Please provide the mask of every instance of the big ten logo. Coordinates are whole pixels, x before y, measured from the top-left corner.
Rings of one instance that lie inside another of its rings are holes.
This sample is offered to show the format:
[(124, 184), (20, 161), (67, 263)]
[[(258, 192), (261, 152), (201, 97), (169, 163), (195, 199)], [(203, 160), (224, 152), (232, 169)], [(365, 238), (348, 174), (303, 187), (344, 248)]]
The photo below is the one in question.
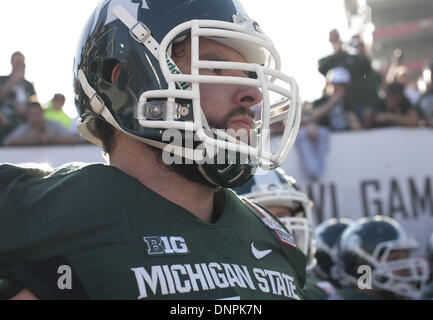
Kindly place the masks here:
[(357, 285), (359, 289), (364, 290), (371, 290), (372, 288), (372, 271), (370, 266), (366, 265), (362, 265), (358, 267), (357, 273), (360, 275), (358, 279)]
[(143, 238), (147, 246), (147, 253), (150, 255), (182, 255), (189, 254), (189, 250), (185, 241), (183, 237), (175, 236), (170, 237), (162, 236), (153, 236), (149, 237), (145, 237)]

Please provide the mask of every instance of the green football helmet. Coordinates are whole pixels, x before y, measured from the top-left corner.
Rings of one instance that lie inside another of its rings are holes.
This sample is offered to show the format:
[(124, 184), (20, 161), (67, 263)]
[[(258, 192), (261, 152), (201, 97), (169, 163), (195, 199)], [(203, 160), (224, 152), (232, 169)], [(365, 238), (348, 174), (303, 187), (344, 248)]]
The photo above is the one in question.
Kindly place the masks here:
[(430, 237), (426, 247), (427, 257), (428, 257), (431, 264), (433, 265), (433, 232)]
[[(301, 112), (301, 102), (296, 81), (281, 72), (281, 62), (280, 57), (270, 38), (265, 35), (257, 22), (250, 18), (238, 0), (211, 0), (201, 1), (179, 0), (103, 0), (91, 16), (82, 34), (74, 64), (74, 84), (77, 109), (81, 119), (78, 129), (83, 137), (95, 144), (102, 145), (101, 140), (95, 132), (95, 118), (108, 122), (117, 130), (137, 140), (174, 155), (186, 163), (194, 163), (205, 179), (216, 186), (237, 187), (247, 182), (259, 166), (266, 169), (274, 169), (284, 162), (293, 145), (299, 128)], [(257, 116), (246, 140), (220, 129), (210, 127), (201, 104), (200, 86), (210, 84), (231, 84), (260, 90), (263, 100), (255, 105)], [(245, 58), (245, 62), (211, 61), (199, 59), (200, 41), (203, 37), (231, 48), (238, 52)], [(191, 38), (191, 73), (183, 74), (172, 58), (173, 46)], [(270, 152), (270, 124), (283, 121), (285, 129), (276, 152)], [(236, 70), (236, 76), (202, 75), (199, 70)]]
[(352, 222), (354, 221), (346, 218), (335, 218), (325, 221), (315, 228), (316, 251), (316, 256), (317, 263), (313, 271), (316, 276), (323, 280), (328, 281), (335, 285), (340, 286), (340, 279), (338, 275), (337, 264), (337, 252), (338, 242), (343, 232)]
[(338, 252), (338, 261), (340, 265), (340, 275), (346, 282), (356, 286), (360, 276), (358, 268), (362, 266), (367, 266), (372, 270), (371, 279), (372, 288), (389, 292), (401, 297), (416, 299), (420, 297), (423, 288), (428, 278), (429, 271), (427, 262), (424, 258), (410, 257), (411, 252), (418, 248), (416, 240), (408, 237), (401, 225), (393, 218), (382, 216), (362, 218), (345, 230), (341, 237)]
[(426, 246), (426, 250), (427, 258), (429, 259), (430, 267), (430, 271), (431, 275), (430, 280), (433, 281), (433, 233), (432, 233), (428, 241)]

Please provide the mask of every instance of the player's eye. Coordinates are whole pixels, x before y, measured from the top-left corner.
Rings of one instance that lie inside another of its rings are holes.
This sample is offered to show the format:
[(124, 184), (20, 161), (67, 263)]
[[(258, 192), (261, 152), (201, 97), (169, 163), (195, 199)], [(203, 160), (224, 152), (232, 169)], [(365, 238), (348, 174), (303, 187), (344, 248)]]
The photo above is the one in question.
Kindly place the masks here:
[[(246, 71), (242, 71), (247, 77), (253, 79), (258, 79), (257, 74), (256, 72)], [(223, 75), (225, 73), (224, 70), (220, 69), (208, 69), (208, 71), (217, 75)], [(226, 71), (227, 74), (231, 74), (231, 72), (230, 71)], [(234, 70), (233, 73), (235, 72)]]
[(257, 79), (258, 77), (256, 72), (251, 71), (247, 71), (245, 72), (248, 77), (249, 78), (253, 79)]
[(220, 69), (208, 69), (209, 71), (215, 74), (220, 75), (222, 74), (222, 70)]

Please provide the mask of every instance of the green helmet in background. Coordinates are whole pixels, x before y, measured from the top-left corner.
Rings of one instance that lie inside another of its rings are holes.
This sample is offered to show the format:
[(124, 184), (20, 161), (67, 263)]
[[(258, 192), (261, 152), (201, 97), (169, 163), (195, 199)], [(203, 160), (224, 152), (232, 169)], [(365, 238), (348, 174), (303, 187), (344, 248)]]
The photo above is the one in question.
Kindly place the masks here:
[(427, 256), (429, 260), (433, 267), (433, 233), (432, 233), (427, 244), (426, 249)]
[(428, 265), (424, 258), (411, 257), (411, 253), (419, 247), (416, 240), (408, 237), (402, 226), (393, 218), (382, 216), (362, 218), (345, 230), (340, 239), (338, 250), (339, 273), (345, 283), (357, 286), (359, 277), (363, 274), (359, 268), (363, 266), (371, 269), (371, 279), (372, 289), (381, 290), (392, 293), (399, 297), (414, 299), (419, 298), (428, 276)]
[(432, 233), (428, 241), (426, 246), (426, 250), (427, 258), (429, 259), (431, 275), (431, 279), (429, 280), (433, 281), (433, 233)]
[(344, 231), (353, 221), (346, 218), (333, 218), (322, 223), (315, 228), (316, 250), (316, 257), (317, 263), (313, 271), (316, 276), (323, 280), (329, 281), (335, 285), (340, 286), (339, 281), (338, 272), (336, 268), (337, 262), (337, 248), (339, 239)]

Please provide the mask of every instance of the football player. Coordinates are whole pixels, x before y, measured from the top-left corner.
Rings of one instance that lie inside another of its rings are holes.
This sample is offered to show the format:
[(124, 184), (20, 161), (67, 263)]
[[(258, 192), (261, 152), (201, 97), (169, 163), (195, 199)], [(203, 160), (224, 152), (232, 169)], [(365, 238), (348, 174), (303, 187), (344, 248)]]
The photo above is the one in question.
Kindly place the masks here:
[[(0, 202), (0, 274), (3, 279), (3, 297), (50, 299), (304, 299), (305, 257), (281, 223), (266, 211), (238, 198), (229, 188), (241, 186), (249, 181), (257, 168), (274, 169), (284, 162), (293, 144), (299, 127), (301, 103), (296, 82), (280, 71), (281, 63), (277, 50), (256, 21), (251, 19), (237, 0), (188, 1), (184, 0), (104, 0), (94, 11), (84, 29), (75, 60), (74, 81), (77, 108), (81, 117), (79, 132), (89, 141), (101, 146), (108, 156), (109, 164), (69, 164), (50, 172), (5, 165), (0, 167), (0, 184), (4, 190)], [(274, 153), (268, 152), (269, 125), (282, 120), (285, 126), (280, 145)]]
[(293, 236), (297, 246), (304, 254), (307, 258), (307, 270), (311, 270), (315, 265), (315, 248), (314, 233), (312, 217), (312, 203), (306, 194), (300, 191), (296, 184), (296, 180), (290, 176), (282, 169), (280, 168), (270, 171), (259, 170), (249, 182), (241, 187), (234, 189), (239, 195), (249, 201), (253, 202), (266, 209), (279, 219)]
[(426, 249), (427, 256), (429, 260), (430, 266), (430, 282), (426, 287), (422, 294), (422, 299), (426, 299), (431, 300), (433, 299), (433, 233), (432, 233), (427, 244)]
[[(249, 200), (254, 202), (268, 210), (279, 219), (293, 236), (297, 246), (298, 246), (307, 258), (307, 271), (311, 271), (316, 265), (315, 253), (316, 249), (315, 244), (312, 216), (312, 203), (306, 194), (302, 193), (296, 185), (295, 179), (289, 176), (280, 168), (265, 173), (260, 171), (246, 184), (239, 188), (235, 189), (236, 192)], [(304, 288), (309, 299), (316, 300), (338, 299), (338, 295), (336, 289), (328, 281), (324, 281), (307, 274), (306, 284)]]
[(337, 253), (338, 240), (343, 232), (352, 222), (352, 220), (345, 218), (332, 218), (322, 223), (315, 228), (315, 238), (316, 250), (315, 255), (316, 263), (314, 267), (310, 272), (310, 276), (306, 279), (308, 284), (309, 279), (313, 279), (314, 286), (310, 287), (312, 291), (317, 293), (315, 297), (331, 300), (341, 300), (342, 298), (338, 291), (341, 286), (341, 280), (338, 274), (336, 253)]
[(408, 236), (400, 224), (393, 218), (382, 216), (363, 218), (354, 223), (343, 232), (338, 247), (338, 259), (340, 275), (348, 286), (339, 291), (343, 298), (353, 300), (419, 299), (423, 288), (428, 278), (428, 264), (423, 258), (411, 257), (412, 252), (417, 249), (417, 242)]
[(315, 230), (315, 234), (316, 252), (315, 257), (317, 262), (312, 272), (316, 277), (324, 281), (328, 281), (336, 287), (341, 287), (340, 283), (341, 279), (338, 273), (337, 254), (337, 250), (340, 238), (345, 229), (354, 221), (344, 217), (342, 218), (333, 218), (326, 221), (317, 226)]

